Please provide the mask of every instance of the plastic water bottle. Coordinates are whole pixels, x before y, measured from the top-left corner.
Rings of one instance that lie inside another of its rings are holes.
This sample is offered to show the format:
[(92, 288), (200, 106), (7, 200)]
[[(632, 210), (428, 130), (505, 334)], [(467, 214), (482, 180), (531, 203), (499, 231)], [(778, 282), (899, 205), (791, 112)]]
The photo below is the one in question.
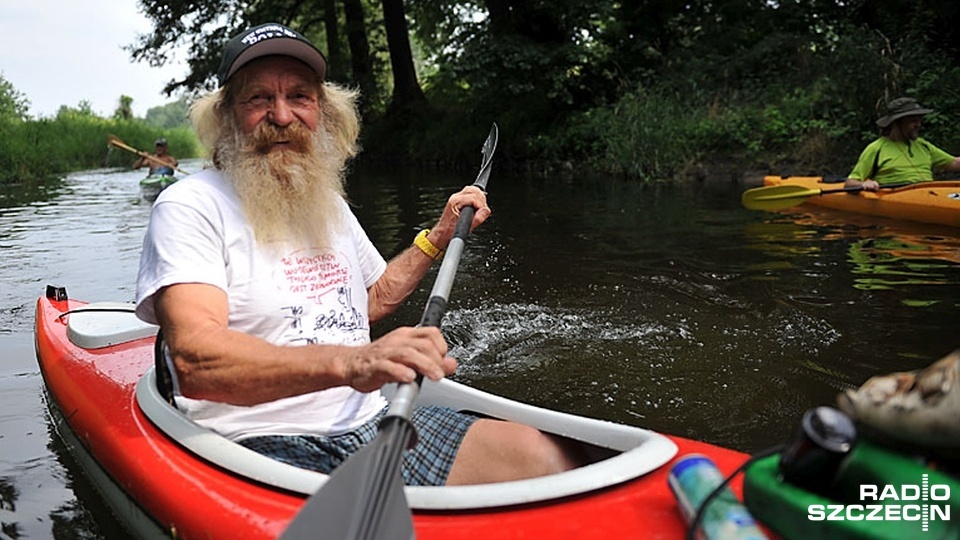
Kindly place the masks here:
[[(709, 457), (698, 454), (690, 454), (679, 460), (672, 468), (668, 476), (668, 482), (688, 523), (692, 525), (698, 509), (710, 493), (724, 481), (724, 476)], [(763, 533), (750, 513), (739, 501), (729, 488), (723, 488), (708, 504), (703, 512), (697, 537), (707, 540), (765, 540), (769, 538)]]

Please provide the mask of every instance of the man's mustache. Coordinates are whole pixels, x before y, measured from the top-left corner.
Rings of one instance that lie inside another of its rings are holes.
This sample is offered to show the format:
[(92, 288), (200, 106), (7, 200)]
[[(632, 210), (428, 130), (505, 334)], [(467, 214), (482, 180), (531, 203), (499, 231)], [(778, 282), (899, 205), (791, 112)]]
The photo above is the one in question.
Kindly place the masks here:
[(250, 135), (245, 146), (247, 150), (265, 154), (272, 150), (278, 144), (285, 144), (290, 150), (301, 153), (305, 153), (310, 149), (311, 141), (311, 131), (301, 122), (294, 122), (286, 126), (277, 126), (268, 122), (259, 123)]

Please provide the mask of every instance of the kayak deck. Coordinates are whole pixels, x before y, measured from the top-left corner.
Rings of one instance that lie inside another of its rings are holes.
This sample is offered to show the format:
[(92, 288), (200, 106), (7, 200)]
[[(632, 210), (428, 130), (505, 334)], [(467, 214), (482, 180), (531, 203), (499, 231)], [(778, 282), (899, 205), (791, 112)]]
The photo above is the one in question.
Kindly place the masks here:
[(764, 180), (764, 186), (775, 186), (794, 185), (816, 190), (822, 190), (823, 194), (809, 197), (804, 203), (848, 212), (955, 227), (960, 227), (960, 181), (945, 181), (923, 182), (893, 189), (882, 189), (876, 192), (863, 191), (847, 193), (842, 192), (828, 193), (843, 188), (843, 183), (825, 182), (823, 177), (792, 177), (766, 176)]
[(160, 192), (174, 183), (178, 180), (175, 176), (165, 174), (149, 175), (140, 181), (141, 196), (152, 203), (158, 197)]

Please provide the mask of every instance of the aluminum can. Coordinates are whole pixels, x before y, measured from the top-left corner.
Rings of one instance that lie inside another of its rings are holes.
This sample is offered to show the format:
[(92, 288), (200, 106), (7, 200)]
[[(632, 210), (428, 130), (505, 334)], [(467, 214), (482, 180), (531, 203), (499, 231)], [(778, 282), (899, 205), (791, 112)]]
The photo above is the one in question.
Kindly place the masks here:
[[(725, 480), (724, 476), (712, 460), (702, 454), (690, 454), (675, 462), (668, 475), (668, 483), (688, 524), (692, 524), (698, 508), (702, 505), (707, 496)], [(768, 540), (766, 536), (747, 509), (729, 488), (725, 487), (708, 504), (703, 513), (697, 537), (703, 540)]]

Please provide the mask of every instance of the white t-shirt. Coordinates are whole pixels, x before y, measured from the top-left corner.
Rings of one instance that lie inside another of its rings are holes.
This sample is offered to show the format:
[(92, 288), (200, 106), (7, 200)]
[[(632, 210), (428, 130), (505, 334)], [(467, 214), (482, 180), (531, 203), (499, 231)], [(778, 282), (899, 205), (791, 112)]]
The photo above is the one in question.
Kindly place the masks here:
[[(264, 250), (256, 242), (234, 189), (219, 171), (206, 170), (182, 180), (165, 189), (155, 201), (143, 245), (137, 287), (137, 314), (142, 320), (157, 324), (152, 297), (162, 287), (179, 283), (202, 283), (217, 286), (227, 293), (229, 304), (229, 327), (279, 345), (294, 346), (314, 343), (360, 345), (370, 342), (367, 291), (383, 273), (387, 264), (361, 227), (344, 200), (341, 209), (345, 226), (327, 246), (273, 246)], [(177, 405), (192, 419), (234, 440), (260, 435), (335, 434), (350, 431), (371, 418), (387, 404), (379, 392), (362, 393), (345, 386), (252, 406), (240, 406), (176, 396)]]

